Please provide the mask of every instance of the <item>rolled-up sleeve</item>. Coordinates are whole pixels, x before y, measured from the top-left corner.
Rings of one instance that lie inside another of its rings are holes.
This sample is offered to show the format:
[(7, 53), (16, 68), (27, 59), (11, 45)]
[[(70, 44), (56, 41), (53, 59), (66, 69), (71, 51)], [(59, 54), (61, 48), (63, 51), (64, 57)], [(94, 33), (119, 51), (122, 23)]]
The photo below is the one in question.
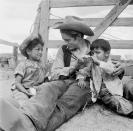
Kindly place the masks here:
[(52, 67), (51, 72), (54, 72), (59, 70), (63, 68), (64, 67), (63, 54), (62, 48), (58, 48), (60, 49), (58, 51), (55, 59)]
[(21, 62), (16, 68), (14, 73), (15, 77), (17, 75), (21, 75), (23, 78), (25, 74), (25, 66), (24, 62)]
[(101, 61), (100, 60), (100, 65), (99, 65), (106, 73), (111, 74), (113, 73), (114, 69), (109, 66), (109, 63), (108, 63)]

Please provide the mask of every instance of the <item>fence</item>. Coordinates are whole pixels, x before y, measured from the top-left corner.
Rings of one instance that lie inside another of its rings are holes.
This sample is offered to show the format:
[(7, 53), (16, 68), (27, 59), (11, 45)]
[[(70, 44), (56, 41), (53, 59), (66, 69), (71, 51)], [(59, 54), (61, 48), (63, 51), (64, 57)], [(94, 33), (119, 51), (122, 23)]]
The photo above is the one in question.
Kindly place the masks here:
[(17, 65), (18, 55), (18, 49), (19, 45), (16, 43), (10, 42), (0, 39), (0, 44), (3, 44), (9, 46), (13, 46), (13, 57), (15, 64), (16, 65)]
[[(116, 26), (117, 27), (122, 26), (129, 27), (129, 26), (133, 27), (133, 18), (117, 18), (126, 7), (130, 4), (131, 4), (132, 6), (133, 2), (132, 0), (42, 0), (40, 4), (38, 9), (38, 13), (35, 20), (33, 33), (34, 35), (41, 34), (42, 38), (45, 43), (43, 57), (43, 63), (45, 63), (47, 58), (47, 52), (48, 48), (57, 48), (61, 45), (63, 41), (52, 40), (48, 40), (49, 32), (49, 28), (56, 22), (62, 21), (62, 19), (50, 19), (50, 12), (51, 8), (61, 8), (72, 7), (91, 6), (114, 6), (108, 14), (103, 18), (86, 18), (84, 19), (87, 24), (92, 27), (95, 27), (94, 31), (95, 35), (91, 37), (87, 37), (87, 39), (91, 41), (91, 42), (98, 38), (108, 27)], [(133, 49), (133, 40), (111, 40), (110, 43), (112, 48), (115, 49)]]

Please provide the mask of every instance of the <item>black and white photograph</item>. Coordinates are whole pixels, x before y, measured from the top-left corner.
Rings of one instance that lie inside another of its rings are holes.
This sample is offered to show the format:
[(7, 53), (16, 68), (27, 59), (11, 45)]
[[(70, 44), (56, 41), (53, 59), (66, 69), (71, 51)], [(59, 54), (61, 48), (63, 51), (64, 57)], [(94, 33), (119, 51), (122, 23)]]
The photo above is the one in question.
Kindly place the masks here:
[(133, 0), (0, 0), (0, 131), (133, 131)]

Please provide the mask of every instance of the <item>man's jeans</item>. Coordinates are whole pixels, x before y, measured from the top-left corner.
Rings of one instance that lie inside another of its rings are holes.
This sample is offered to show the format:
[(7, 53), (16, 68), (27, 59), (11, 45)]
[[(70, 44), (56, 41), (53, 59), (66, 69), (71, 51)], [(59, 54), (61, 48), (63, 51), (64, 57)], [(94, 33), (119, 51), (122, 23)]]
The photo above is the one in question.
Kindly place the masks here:
[(57, 104), (55, 109), (49, 121), (46, 131), (52, 131), (56, 129), (65, 122), (69, 120), (72, 117), (81, 109), (83, 108), (87, 101), (87, 103), (92, 103), (91, 98), (91, 94), (90, 89), (81, 89), (77, 84), (77, 82), (74, 82), (74, 83), (70, 85), (69, 89), (60, 97), (61, 98), (57, 100)]
[[(24, 106), (23, 107), (23, 112), (31, 118), (31, 119), (34, 123), (36, 127), (39, 131), (44, 131), (47, 125), (48, 121), (52, 114), (52, 117), (54, 117), (54, 120), (50, 119), (50, 125), (53, 126), (52, 128), (56, 128), (69, 119), (73, 116), (84, 106), (87, 101), (91, 101), (91, 94), (90, 89), (82, 89), (77, 85), (77, 81), (75, 80), (57, 80), (59, 81), (54, 81), (42, 84), (40, 88), (41, 88), (37, 95), (26, 102)], [(58, 124), (54, 123), (54, 122), (58, 122)], [(52, 125), (51, 125), (52, 123), (54, 124)], [(55, 113), (55, 117), (54, 115)]]

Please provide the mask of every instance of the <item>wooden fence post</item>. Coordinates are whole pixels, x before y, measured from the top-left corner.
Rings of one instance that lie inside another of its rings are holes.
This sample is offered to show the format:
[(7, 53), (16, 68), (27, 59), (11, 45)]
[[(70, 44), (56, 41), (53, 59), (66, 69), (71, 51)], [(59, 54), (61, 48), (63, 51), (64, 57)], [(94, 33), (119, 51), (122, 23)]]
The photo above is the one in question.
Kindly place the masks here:
[(18, 47), (15, 47), (14, 45), (13, 50), (13, 57), (15, 64), (14, 62), (15, 68), (18, 63)]
[(129, 4), (132, 0), (119, 0), (118, 2), (114, 7), (103, 20), (103, 21), (99, 23), (99, 24), (94, 30), (94, 36), (90, 37), (87, 37), (88, 40), (92, 42), (98, 38), (110, 25), (110, 24), (114, 23), (113, 22), (121, 13)]
[(47, 56), (48, 48), (47, 44), (48, 45), (49, 30), (49, 16), (50, 12), (49, 14), (50, 11), (49, 0), (42, 0), (41, 5), (40, 18), (40, 22), (39, 33), (41, 36), (44, 43), (43, 54), (42, 61), (43, 65), (45, 65), (47, 61)]

